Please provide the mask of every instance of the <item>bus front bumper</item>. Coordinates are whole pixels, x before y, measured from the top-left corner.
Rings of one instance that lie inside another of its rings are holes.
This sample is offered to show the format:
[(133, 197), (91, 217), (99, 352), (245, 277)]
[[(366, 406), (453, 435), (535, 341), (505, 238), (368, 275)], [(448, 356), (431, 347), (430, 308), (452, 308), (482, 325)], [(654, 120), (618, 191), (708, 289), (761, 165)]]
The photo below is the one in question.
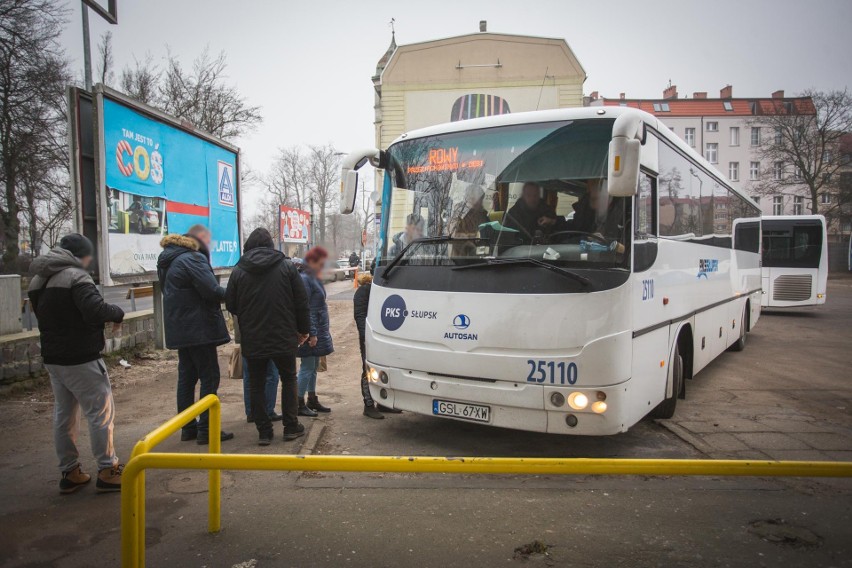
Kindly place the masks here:
[[(629, 426), (625, 418), (625, 398), (629, 394), (630, 380), (615, 385), (586, 387), (558, 387), (508, 381), (487, 381), (445, 377), (423, 372), (402, 370), (368, 363), (368, 367), (376, 371), (369, 377), (371, 395), (377, 403), (388, 407), (420, 414), (479, 423), (494, 426), (529, 431), (578, 435), (610, 435), (626, 431)], [(440, 403), (452, 403), (456, 409), (471, 405), (487, 408), (487, 416), (472, 411), (470, 418), (440, 414), (448, 405)]]

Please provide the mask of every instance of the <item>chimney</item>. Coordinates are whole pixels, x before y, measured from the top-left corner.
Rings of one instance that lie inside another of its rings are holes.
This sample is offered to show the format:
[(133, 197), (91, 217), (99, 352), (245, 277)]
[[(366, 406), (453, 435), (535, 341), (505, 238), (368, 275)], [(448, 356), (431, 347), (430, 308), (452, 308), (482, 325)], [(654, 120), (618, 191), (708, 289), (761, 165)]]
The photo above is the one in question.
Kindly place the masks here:
[(675, 85), (671, 85), (663, 91), (663, 99), (677, 99), (678, 95), (677, 90)]
[(785, 94), (785, 90), (778, 90), (772, 93), (772, 98), (775, 99), (783, 99)]
[(595, 91), (590, 94), (590, 99), (593, 100), (597, 100), (599, 97), (599, 92), (597, 91)]
[(707, 92), (694, 92), (693, 94), (693, 98), (696, 99), (707, 99)]
[(482, 32), (486, 32), (487, 30), (487, 20), (480, 20), (479, 25), (479, 31)]
[(624, 100), (626, 97), (626, 95), (623, 91), (621, 94), (620, 92), (620, 97), (618, 97), (622, 100)]
[(726, 86), (720, 90), (720, 98), (724, 99), (728, 99), (732, 98), (732, 85), (728, 85)]

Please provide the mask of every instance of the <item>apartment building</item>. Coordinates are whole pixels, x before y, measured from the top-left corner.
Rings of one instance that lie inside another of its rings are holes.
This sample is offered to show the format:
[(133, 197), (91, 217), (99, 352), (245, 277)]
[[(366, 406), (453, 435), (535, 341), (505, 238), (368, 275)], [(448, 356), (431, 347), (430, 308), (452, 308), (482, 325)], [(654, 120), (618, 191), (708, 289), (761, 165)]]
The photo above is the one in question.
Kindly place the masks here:
[(769, 97), (733, 97), (733, 88), (729, 85), (720, 90), (718, 99), (709, 97), (707, 92), (694, 92), (691, 98), (680, 98), (676, 86), (672, 85), (665, 89), (660, 99), (630, 99), (623, 93), (617, 98), (602, 98), (594, 91), (587, 99), (587, 105), (624, 106), (637, 108), (653, 114), (687, 143), (698, 151), (731, 181), (732, 185), (746, 192), (759, 204), (765, 215), (809, 214), (807, 191), (805, 187), (787, 186), (783, 192), (775, 195), (759, 195), (755, 190), (756, 184), (765, 176), (794, 176), (798, 174), (783, 163), (763, 164), (758, 148), (775, 136), (774, 128), (760, 124), (759, 117), (778, 113), (815, 113), (813, 102), (809, 97), (786, 97), (783, 90), (776, 91)]

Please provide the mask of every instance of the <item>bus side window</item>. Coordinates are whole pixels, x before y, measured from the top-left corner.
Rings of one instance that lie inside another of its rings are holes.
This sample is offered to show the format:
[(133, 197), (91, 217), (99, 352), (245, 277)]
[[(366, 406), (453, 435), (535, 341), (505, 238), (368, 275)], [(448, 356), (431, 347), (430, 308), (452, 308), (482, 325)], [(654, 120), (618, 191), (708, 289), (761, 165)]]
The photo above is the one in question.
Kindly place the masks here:
[(655, 178), (643, 172), (640, 175), (638, 191), (635, 198), (634, 217), (634, 271), (638, 272), (648, 270), (653, 264), (657, 256), (656, 225), (656, 201), (657, 195)]

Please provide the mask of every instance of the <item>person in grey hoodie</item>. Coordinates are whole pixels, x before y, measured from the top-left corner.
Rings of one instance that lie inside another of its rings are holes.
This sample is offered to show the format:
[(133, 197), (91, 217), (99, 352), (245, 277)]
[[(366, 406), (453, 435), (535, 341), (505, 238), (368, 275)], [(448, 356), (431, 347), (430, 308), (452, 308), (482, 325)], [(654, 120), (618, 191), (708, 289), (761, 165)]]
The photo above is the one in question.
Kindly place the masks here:
[(100, 353), (105, 347), (104, 324), (110, 322), (119, 327), (125, 314), (118, 306), (106, 304), (86, 269), (90, 265), (94, 251), (91, 241), (83, 235), (72, 233), (62, 238), (60, 246), (35, 259), (31, 266), (32, 279), (27, 293), (39, 322), (42, 358), (50, 377), (55, 400), (54, 409), (54, 442), (61, 472), (60, 493), (66, 494), (74, 492), (90, 481), (91, 476), (83, 472), (76, 445), (81, 409), (88, 422), (92, 449), (97, 460), (99, 472), (96, 485), (99, 492), (120, 491), (122, 469), (113, 446), (114, 403), (109, 377)]

